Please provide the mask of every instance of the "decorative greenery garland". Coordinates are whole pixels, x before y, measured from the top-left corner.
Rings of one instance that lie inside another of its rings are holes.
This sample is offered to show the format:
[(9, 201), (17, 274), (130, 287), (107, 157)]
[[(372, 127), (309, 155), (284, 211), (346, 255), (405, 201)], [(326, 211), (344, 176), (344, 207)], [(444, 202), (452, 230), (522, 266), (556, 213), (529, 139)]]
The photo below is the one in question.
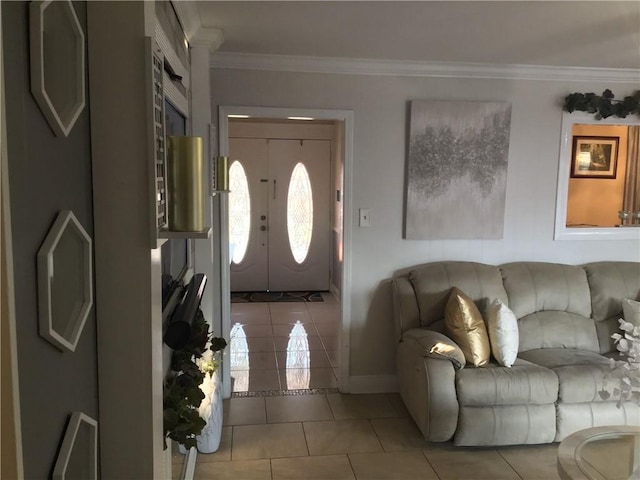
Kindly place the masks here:
[(173, 352), (171, 363), (171, 371), (165, 380), (164, 391), (164, 408), (163, 412), (164, 422), (165, 448), (167, 437), (173, 439), (188, 449), (197, 445), (196, 436), (201, 433), (206, 424), (205, 420), (200, 417), (198, 409), (205, 395), (199, 387), (204, 380), (206, 374), (213, 374), (217, 366), (215, 360), (203, 363), (202, 358), (206, 351), (210, 350), (212, 354), (225, 348), (227, 344), (223, 338), (214, 337), (210, 334), (208, 325), (201, 310), (198, 311), (191, 325), (191, 336), (186, 346)]
[(565, 97), (564, 110), (568, 112), (579, 111), (583, 111), (594, 114), (596, 119), (601, 119), (613, 116), (624, 118), (631, 114), (635, 114), (640, 116), (640, 90), (636, 91), (631, 95), (626, 97), (622, 100), (614, 100), (614, 94), (607, 88), (601, 96), (591, 93), (572, 93)]

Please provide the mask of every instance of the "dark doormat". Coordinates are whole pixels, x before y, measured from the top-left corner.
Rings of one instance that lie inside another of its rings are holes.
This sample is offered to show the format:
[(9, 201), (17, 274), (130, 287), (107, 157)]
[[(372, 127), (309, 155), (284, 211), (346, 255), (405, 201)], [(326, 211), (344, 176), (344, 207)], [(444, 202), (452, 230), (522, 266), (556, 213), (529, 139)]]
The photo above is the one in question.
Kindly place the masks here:
[(237, 303), (262, 302), (323, 302), (322, 292), (277, 292), (272, 291), (268, 292), (231, 292), (231, 303)]

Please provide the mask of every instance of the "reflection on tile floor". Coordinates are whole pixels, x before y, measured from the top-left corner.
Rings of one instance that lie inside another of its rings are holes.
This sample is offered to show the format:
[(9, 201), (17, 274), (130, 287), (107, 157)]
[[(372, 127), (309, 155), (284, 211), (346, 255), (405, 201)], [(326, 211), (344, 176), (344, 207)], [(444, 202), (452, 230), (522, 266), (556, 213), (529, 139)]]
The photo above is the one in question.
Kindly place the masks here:
[(325, 302), (231, 303), (230, 367), (233, 393), (277, 390), (337, 388), (339, 309), (339, 305), (331, 294), (323, 294)]
[(429, 443), (425, 441), (397, 394), (354, 395), (332, 394), (237, 398), (224, 401), (224, 424), (220, 449), (214, 454), (198, 454), (194, 479), (199, 480), (232, 478), (270, 480), (293, 479), (352, 479), (501, 480), (557, 480), (556, 460), (558, 444), (503, 447), (469, 448), (455, 447), (450, 443)]
[[(324, 393), (309, 395), (284, 392), (278, 396), (237, 396), (224, 401), (224, 426), (219, 450), (212, 454), (198, 454), (194, 478), (198, 480), (217, 479), (267, 480), (316, 479), (496, 480), (507, 479), (534, 480), (559, 480), (556, 468), (558, 444), (485, 448), (454, 447), (451, 443), (427, 443), (408, 413), (398, 394), (351, 395), (338, 393)], [(329, 388), (336, 385), (338, 314), (338, 303), (253, 304), (232, 304), (232, 320), (235, 330), (230, 342), (232, 359), (232, 376), (235, 380), (234, 392), (296, 388)]]

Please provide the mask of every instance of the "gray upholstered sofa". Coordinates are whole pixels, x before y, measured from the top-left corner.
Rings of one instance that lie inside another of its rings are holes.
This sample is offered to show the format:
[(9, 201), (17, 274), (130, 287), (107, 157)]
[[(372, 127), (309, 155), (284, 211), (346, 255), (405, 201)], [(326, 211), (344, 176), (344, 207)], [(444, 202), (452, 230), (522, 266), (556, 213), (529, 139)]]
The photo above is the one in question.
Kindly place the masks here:
[[(437, 262), (417, 266), (408, 273), (396, 276), (392, 281), (396, 330), (398, 337), (397, 366), (401, 397), (426, 440), (436, 442), (452, 441), (456, 445), (467, 446), (547, 443), (557, 441), (580, 429), (603, 425), (640, 424), (640, 407), (628, 402), (618, 409), (614, 400), (604, 401), (599, 394), (605, 374), (610, 370), (609, 357), (618, 355), (610, 335), (618, 330), (618, 320), (622, 315), (621, 301), (626, 298), (638, 300), (640, 296), (640, 264), (629, 262), (601, 262), (578, 266), (536, 262), (518, 262), (497, 266), (468, 262)], [(494, 299), (499, 299), (513, 311), (517, 318), (519, 337), (518, 357), (511, 368), (502, 367), (493, 360), (485, 367), (463, 366), (435, 353), (433, 346), (459, 348), (444, 333), (444, 310), (453, 286), (465, 292), (483, 312)]]

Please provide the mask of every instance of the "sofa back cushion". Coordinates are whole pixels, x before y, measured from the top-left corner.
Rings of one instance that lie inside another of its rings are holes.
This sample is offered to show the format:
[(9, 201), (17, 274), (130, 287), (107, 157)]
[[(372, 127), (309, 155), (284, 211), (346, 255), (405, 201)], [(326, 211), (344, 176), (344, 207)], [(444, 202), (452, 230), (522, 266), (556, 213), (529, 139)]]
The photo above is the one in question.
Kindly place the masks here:
[(405, 332), (420, 327), (420, 321), (418, 305), (414, 289), (407, 275), (400, 275), (392, 279), (391, 284), (393, 308), (394, 312), (396, 340), (399, 341)]
[(475, 302), (480, 312), (484, 314), (487, 307), (496, 299), (500, 299), (503, 303), (508, 304), (507, 294), (504, 289), (500, 272), (495, 266), (471, 262), (451, 261), (444, 261), (425, 264), (415, 268), (409, 274), (409, 279), (413, 286), (419, 307), (420, 320), (421, 326), (429, 326), (444, 319), (446, 305), (453, 287), (457, 287)]
[(515, 262), (500, 266), (505, 289), (509, 298), (509, 308), (520, 318), (532, 313), (552, 310), (573, 313), (587, 317), (591, 316), (591, 302), (589, 288), (585, 272), (581, 267), (569, 265), (539, 262)]
[(589, 287), (584, 269), (576, 266), (539, 262), (517, 262), (499, 266), (509, 301), (509, 307), (519, 320), (520, 352), (538, 348), (576, 348), (599, 352), (599, 345), (594, 323), (591, 319), (591, 301)]
[(612, 317), (622, 315), (622, 299), (640, 300), (640, 263), (628, 262), (610, 262), (597, 262), (584, 265), (584, 269), (586, 273), (589, 286), (591, 290), (591, 295), (593, 318), (598, 322)]
[(562, 311), (541, 311), (524, 316), (518, 320), (519, 340), (519, 352), (523, 352), (536, 349), (555, 348), (563, 348), (585, 350), (593, 352), (600, 352), (596, 329), (593, 321), (581, 315)]
[(619, 331), (618, 319), (622, 317), (622, 303), (623, 299), (640, 300), (640, 263), (634, 262), (607, 261), (590, 263), (583, 266), (586, 273), (591, 292), (592, 312), (593, 318), (596, 322), (596, 327), (600, 345), (600, 353), (605, 353), (616, 351), (614, 342), (610, 335)]

